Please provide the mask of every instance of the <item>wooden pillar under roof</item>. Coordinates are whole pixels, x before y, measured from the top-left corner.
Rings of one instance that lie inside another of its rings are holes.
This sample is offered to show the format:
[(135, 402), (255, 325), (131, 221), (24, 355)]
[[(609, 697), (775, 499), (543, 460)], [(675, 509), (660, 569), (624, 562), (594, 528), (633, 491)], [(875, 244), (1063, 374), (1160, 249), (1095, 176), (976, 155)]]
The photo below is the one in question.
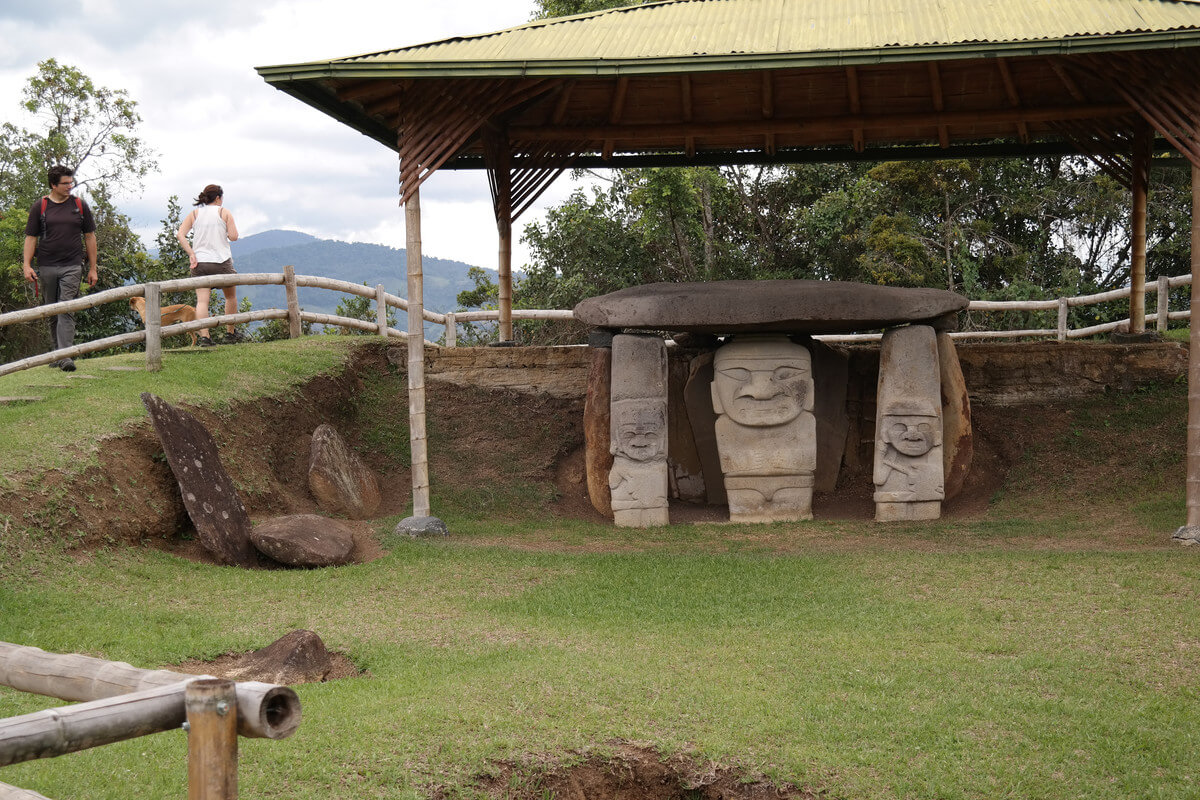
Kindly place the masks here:
[(414, 189), (404, 203), (406, 235), (406, 263), (408, 298), (407, 349), (411, 468), (413, 497), (412, 517), (426, 517), (432, 515), (430, 506), (424, 368), (423, 283), (420, 198), (419, 189)]
[[(1188, 387), (1187, 463), (1186, 500), (1187, 512), (1187, 526), (1195, 532), (1200, 528), (1200, 320), (1194, 317), (1190, 320)], [(1190, 307), (1194, 313), (1200, 306), (1200, 160), (1192, 159), (1191, 273), (1192, 277)]]
[(501, 136), (496, 154), (496, 161), (494, 169), (495, 203), (499, 241), (498, 256), (498, 283), (499, 341), (511, 341), (513, 337), (512, 314), (512, 221), (513, 215), (512, 190), (511, 154), (506, 137)]
[(1153, 132), (1149, 125), (1142, 122), (1135, 127), (1131, 165), (1132, 169), (1131, 184), (1131, 267), (1130, 317), (1129, 333), (1140, 334), (1145, 332), (1145, 298), (1148, 189), (1153, 140)]

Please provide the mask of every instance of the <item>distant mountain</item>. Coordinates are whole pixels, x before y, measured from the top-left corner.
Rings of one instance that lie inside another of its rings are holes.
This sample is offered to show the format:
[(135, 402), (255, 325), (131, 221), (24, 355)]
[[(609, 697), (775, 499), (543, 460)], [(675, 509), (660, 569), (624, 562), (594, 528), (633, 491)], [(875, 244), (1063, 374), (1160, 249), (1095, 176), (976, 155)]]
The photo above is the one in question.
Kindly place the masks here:
[[(272, 230), (243, 238), (232, 244), (234, 266), (239, 273), (278, 273), (286, 265), (292, 265), (298, 274), (322, 276), (375, 287), (381, 283), (389, 293), (407, 298), (406, 251), (381, 245), (321, 239), (295, 231)], [(457, 308), (457, 293), (474, 287), (468, 276), (469, 264), (426, 256), (422, 259), (425, 308), (443, 313)], [(309, 312), (332, 314), (345, 295), (327, 290), (301, 287), (298, 292), (300, 307)], [(255, 309), (286, 307), (284, 289), (278, 286), (248, 286), (239, 288), (239, 296), (249, 297)], [(434, 339), (441, 335), (442, 327), (426, 323), (426, 337)], [(398, 327), (405, 328), (407, 321), (403, 312), (397, 311)]]

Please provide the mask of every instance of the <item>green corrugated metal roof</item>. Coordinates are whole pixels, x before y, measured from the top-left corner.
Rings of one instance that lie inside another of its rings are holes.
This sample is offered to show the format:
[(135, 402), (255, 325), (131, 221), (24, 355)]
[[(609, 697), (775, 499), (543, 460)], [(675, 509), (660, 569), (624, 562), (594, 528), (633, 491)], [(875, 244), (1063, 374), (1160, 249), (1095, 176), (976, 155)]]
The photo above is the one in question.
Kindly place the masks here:
[(957, 57), (1001, 52), (1005, 54), (1072, 52), (1132, 46), (1200, 46), (1200, 0), (820, 0), (672, 0), (530, 23), (505, 30), (328, 61), (259, 68), (264, 77), (301, 78), (307, 73), (371, 76), (560, 74), (708, 68), (734, 59), (747, 65), (798, 65), (929, 58), (937, 51)]

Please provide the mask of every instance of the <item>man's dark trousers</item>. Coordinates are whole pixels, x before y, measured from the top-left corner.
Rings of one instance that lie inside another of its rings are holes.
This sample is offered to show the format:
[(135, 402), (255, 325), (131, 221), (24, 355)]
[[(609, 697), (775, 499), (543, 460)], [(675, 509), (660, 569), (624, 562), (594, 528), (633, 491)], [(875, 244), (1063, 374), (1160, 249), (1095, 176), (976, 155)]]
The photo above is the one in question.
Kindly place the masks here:
[[(69, 301), (77, 298), (80, 292), (82, 276), (82, 264), (70, 266), (44, 266), (39, 268), (38, 274), (42, 289), (45, 304)], [(75, 318), (73, 312), (60, 314), (49, 318), (49, 325), (53, 349), (63, 349), (73, 346), (75, 333)]]

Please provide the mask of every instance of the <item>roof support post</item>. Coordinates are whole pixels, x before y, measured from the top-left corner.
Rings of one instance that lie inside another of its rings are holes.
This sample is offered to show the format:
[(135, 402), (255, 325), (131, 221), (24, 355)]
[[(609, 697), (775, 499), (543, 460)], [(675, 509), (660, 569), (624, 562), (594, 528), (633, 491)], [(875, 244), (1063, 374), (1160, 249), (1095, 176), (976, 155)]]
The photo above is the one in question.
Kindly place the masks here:
[(513, 209), (512, 154), (507, 134), (500, 126), (490, 125), (484, 129), (485, 149), (498, 232), (498, 279), (499, 341), (504, 342), (513, 340), (512, 311), (512, 229)]
[(406, 261), (408, 300), (407, 336), (410, 443), (413, 504), (412, 517), (427, 517), (431, 515), (429, 487), (424, 368), (423, 282), (420, 199), (419, 189), (414, 189), (405, 203)]
[[(1200, 318), (1190, 320), (1188, 395), (1187, 468), (1186, 500), (1187, 512), (1187, 527), (1194, 532), (1200, 527), (1200, 323)], [(1192, 277), (1190, 308), (1195, 310), (1200, 309), (1200, 164), (1192, 163), (1191, 273)]]
[(1147, 211), (1149, 178), (1153, 139), (1153, 132), (1146, 122), (1139, 121), (1135, 129), (1131, 162), (1132, 172), (1131, 189), (1132, 197), (1131, 220), (1131, 257), (1130, 334), (1140, 334), (1145, 332), (1145, 300)]

